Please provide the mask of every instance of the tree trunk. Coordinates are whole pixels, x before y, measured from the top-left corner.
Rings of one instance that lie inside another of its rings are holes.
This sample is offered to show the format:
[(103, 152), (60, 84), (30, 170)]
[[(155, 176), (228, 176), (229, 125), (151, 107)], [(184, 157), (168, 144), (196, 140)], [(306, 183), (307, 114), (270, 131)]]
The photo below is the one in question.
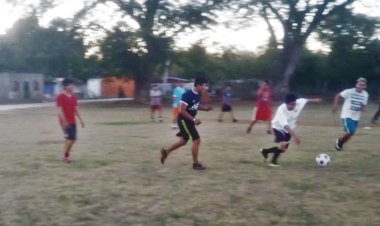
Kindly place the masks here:
[(279, 97), (289, 93), (289, 83), (295, 71), (297, 65), (300, 59), (301, 54), (303, 49), (303, 44), (293, 43), (289, 43), (284, 45), (284, 48), (281, 54), (280, 70), (278, 72), (278, 76), (279, 80), (275, 87), (275, 95)]

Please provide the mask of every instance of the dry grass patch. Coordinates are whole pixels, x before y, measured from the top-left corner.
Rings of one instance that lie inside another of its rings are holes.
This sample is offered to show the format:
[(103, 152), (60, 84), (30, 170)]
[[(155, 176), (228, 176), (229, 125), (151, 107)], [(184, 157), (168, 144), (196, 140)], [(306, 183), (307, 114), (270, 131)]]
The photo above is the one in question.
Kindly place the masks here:
[[(298, 132), (301, 136), (302, 144), (298, 146), (291, 144), (290, 150), (281, 159), (282, 167), (278, 169), (268, 168), (263, 162), (258, 150), (262, 147), (273, 145), (273, 137), (265, 134), (265, 124), (257, 124), (249, 135), (245, 131), (251, 113), (251, 106), (237, 106), (235, 112), (239, 123), (231, 123), (226, 119), (222, 124), (216, 121), (219, 112), (200, 113), (199, 118), (204, 122), (199, 128), (202, 139), (200, 158), (209, 169), (200, 173), (191, 169), (190, 144), (171, 154), (164, 167), (159, 162), (159, 149), (176, 141), (175, 132), (170, 129), (170, 110), (165, 108), (165, 123), (150, 122), (148, 109), (137, 106), (105, 105), (82, 106), (82, 114), (86, 123), (86, 129), (79, 129), (79, 139), (74, 148), (73, 155), (75, 162), (69, 165), (63, 164), (60, 159), (62, 154), (62, 134), (57, 125), (55, 108), (46, 108), (14, 111), (0, 113), (0, 122), (4, 132), (0, 139), (0, 225), (196, 225), (377, 225), (380, 220), (380, 195), (379, 156), (377, 142), (380, 132), (377, 126), (369, 130), (360, 129), (341, 154), (332, 150), (335, 139), (341, 132), (340, 123), (336, 115), (332, 117), (329, 106), (308, 106), (299, 121)], [(316, 167), (314, 157), (323, 151), (332, 157), (332, 165), (325, 168)], [(375, 109), (373, 104), (363, 116), (362, 127), (366, 125)]]

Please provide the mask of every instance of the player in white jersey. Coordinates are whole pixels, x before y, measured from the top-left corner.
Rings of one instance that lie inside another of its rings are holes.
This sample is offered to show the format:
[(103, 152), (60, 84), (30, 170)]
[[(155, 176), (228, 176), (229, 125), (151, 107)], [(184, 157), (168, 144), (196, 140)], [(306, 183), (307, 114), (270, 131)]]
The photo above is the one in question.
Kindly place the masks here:
[(275, 115), (271, 122), (273, 133), (275, 137), (275, 142), (278, 143), (278, 146), (266, 149), (261, 149), (261, 153), (263, 156), (266, 163), (267, 157), (268, 159), (268, 154), (273, 153), (272, 159), (269, 165), (272, 166), (279, 166), (278, 161), (280, 154), (285, 152), (288, 148), (290, 139), (293, 137), (297, 145), (300, 143), (300, 138), (296, 134), (294, 130), (296, 127), (296, 122), (298, 118), (306, 103), (318, 103), (323, 100), (319, 98), (309, 99), (301, 98), (297, 99), (297, 96), (292, 94), (288, 94), (285, 99), (285, 103), (282, 104), (278, 107)]
[(367, 80), (364, 78), (357, 79), (355, 88), (348, 89), (344, 90), (336, 95), (334, 99), (332, 111), (335, 114), (340, 98), (344, 98), (344, 101), (340, 117), (341, 117), (345, 133), (340, 137), (336, 141), (335, 148), (338, 152), (343, 150), (343, 146), (354, 134), (358, 126), (361, 114), (364, 109), (364, 106), (367, 105), (369, 95), (365, 90), (367, 86)]

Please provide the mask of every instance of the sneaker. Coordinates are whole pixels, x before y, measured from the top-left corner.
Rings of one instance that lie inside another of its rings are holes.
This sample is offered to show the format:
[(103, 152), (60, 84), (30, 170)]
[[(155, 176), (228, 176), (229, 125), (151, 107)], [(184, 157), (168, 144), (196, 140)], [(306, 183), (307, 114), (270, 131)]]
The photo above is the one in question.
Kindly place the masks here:
[(193, 163), (193, 169), (196, 170), (204, 170), (207, 168), (202, 165), (203, 164), (198, 163)]
[(275, 167), (279, 167), (282, 166), (277, 163), (274, 163), (272, 162), (268, 164), (268, 166)]
[(268, 154), (266, 153), (264, 153), (264, 149), (261, 149), (260, 152), (262, 155), (264, 159), (265, 164), (267, 162)]
[(179, 128), (178, 127), (176, 124), (172, 124), (171, 127), (171, 129), (175, 130)]
[(64, 163), (68, 164), (72, 163), (72, 160), (68, 157), (63, 157), (62, 159)]
[(340, 143), (340, 139), (339, 137), (336, 141), (335, 148), (337, 151), (342, 151), (343, 148), (341, 142)]
[(160, 160), (162, 165), (164, 165), (165, 161), (167, 157), (167, 153), (165, 149), (163, 147), (160, 152), (161, 153), (161, 157)]
[(246, 131), (247, 135), (248, 134), (251, 132), (252, 128), (250, 127), (248, 127)]
[(235, 119), (234, 120), (233, 118), (233, 123), (235, 123), (239, 121)]

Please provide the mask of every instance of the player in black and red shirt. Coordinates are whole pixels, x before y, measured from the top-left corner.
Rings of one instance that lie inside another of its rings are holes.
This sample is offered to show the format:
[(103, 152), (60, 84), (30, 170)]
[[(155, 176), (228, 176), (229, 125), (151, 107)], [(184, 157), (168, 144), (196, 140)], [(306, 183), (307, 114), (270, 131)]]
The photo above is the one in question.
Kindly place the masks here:
[(192, 147), (193, 169), (198, 170), (204, 170), (205, 168), (198, 160), (199, 147), (200, 143), (200, 137), (196, 128), (201, 122), (196, 116), (198, 110), (210, 111), (213, 108), (210, 106), (201, 106), (200, 104), (201, 96), (202, 92), (206, 89), (207, 85), (207, 80), (201, 77), (195, 78), (194, 86), (192, 89), (184, 93), (180, 102), (178, 119), (177, 121), (180, 132), (176, 135), (179, 136), (179, 141), (175, 143), (170, 147), (166, 149), (162, 148), (161, 151), (161, 163), (163, 164), (170, 153), (175, 150), (186, 144), (189, 139), (193, 140)]
[(67, 163), (71, 163), (70, 155), (70, 151), (76, 139), (76, 124), (75, 115), (79, 118), (82, 128), (84, 127), (83, 121), (79, 113), (77, 105), (77, 98), (73, 92), (73, 80), (65, 78), (62, 82), (64, 89), (56, 98), (56, 102), (58, 110), (58, 117), (60, 125), (64, 132), (66, 141), (65, 141), (63, 162)]

